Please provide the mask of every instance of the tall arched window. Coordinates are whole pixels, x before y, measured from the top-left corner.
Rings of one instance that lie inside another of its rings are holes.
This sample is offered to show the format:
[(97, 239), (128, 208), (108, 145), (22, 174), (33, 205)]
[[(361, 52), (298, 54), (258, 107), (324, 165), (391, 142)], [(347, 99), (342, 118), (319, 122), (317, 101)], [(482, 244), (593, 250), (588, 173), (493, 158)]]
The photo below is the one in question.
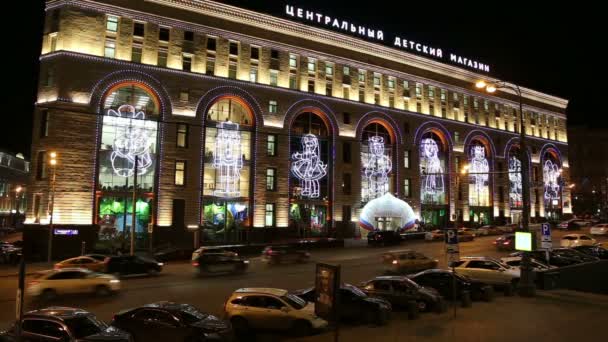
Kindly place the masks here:
[(135, 180), (137, 184), (138, 198), (135, 205), (136, 219), (135, 230), (137, 234), (144, 234), (152, 219), (151, 212), (156, 176), (158, 137), (158, 120), (160, 112), (159, 100), (155, 92), (145, 85), (134, 82), (126, 82), (113, 87), (104, 96), (101, 109), (103, 113), (101, 139), (98, 152), (98, 177), (97, 181), (98, 199), (98, 217), (97, 221), (101, 228), (101, 237), (111, 237), (121, 232), (127, 233), (131, 230), (133, 209), (132, 194)]
[(392, 171), (394, 155), (395, 157), (393, 136), (384, 125), (376, 122), (372, 122), (363, 129), (361, 139), (361, 176), (362, 180), (361, 187), (361, 199), (364, 203), (374, 199), (380, 197), (386, 193), (394, 191), (394, 177)]
[(508, 164), (509, 192), (509, 203), (511, 210), (516, 209), (521, 209), (523, 206), (523, 202), (522, 181), (521, 172), (522, 168), (521, 151), (520, 147), (514, 144), (509, 150), (508, 160)]
[(489, 224), (492, 218), (491, 195), (491, 185), (492, 177), (490, 176), (491, 166), (491, 157), (490, 152), (486, 144), (481, 140), (477, 139), (473, 139), (467, 148), (469, 155), (469, 205), (471, 210), (470, 214), (471, 220), (480, 224)]
[(559, 155), (554, 149), (548, 149), (544, 154), (542, 160), (542, 166), (544, 189), (544, 195), (545, 217), (553, 219), (558, 219), (561, 217), (562, 201), (562, 182), (563, 182), (561, 174), (562, 173), (561, 162)]
[(289, 188), (290, 200), (290, 207), (289, 211), (290, 227), (297, 229), (300, 235), (319, 235), (326, 231), (328, 223), (330, 194), (331, 160), (330, 155), (331, 141), (329, 135), (329, 129), (326, 123), (320, 115), (312, 112), (303, 112), (294, 119), (290, 128), (290, 152), (291, 156), (290, 165), (290, 184)]
[(213, 240), (234, 240), (239, 239), (239, 233), (242, 228), (250, 226), (251, 199), (253, 183), (252, 179), (253, 151), (252, 137), (254, 128), (254, 120), (253, 113), (243, 101), (237, 98), (227, 97), (219, 100), (212, 105), (206, 115), (205, 128), (203, 191), (203, 220), (207, 236)]
[(419, 142), (419, 150), (421, 182), (420, 194), (422, 219), (425, 223), (440, 227), (444, 227), (447, 223), (449, 217), (448, 212), (448, 204), (449, 182), (447, 176), (449, 172), (448, 164), (449, 158), (449, 149), (444, 137), (438, 132), (432, 130), (423, 134)]

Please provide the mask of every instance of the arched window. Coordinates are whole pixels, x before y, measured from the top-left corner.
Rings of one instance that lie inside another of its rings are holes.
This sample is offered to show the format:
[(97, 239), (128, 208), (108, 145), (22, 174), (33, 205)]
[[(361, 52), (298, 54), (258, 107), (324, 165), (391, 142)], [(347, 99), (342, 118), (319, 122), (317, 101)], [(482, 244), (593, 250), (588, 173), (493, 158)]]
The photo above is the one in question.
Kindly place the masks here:
[(544, 190), (544, 197), (545, 209), (549, 211), (561, 208), (562, 177), (561, 176), (562, 171), (561, 166), (561, 161), (556, 151), (549, 149), (544, 154), (542, 163)]
[(205, 129), (203, 191), (203, 220), (209, 231), (210, 238), (218, 240), (235, 239), (239, 229), (250, 225), (251, 200), (253, 181), (252, 182), (253, 149), (252, 138), (254, 126), (253, 114), (249, 107), (239, 98), (227, 97), (219, 100), (212, 105), (206, 114)]
[(485, 144), (479, 140), (473, 140), (469, 147), (469, 206), (486, 207), (490, 206), (490, 157)]
[(508, 176), (510, 185), (509, 188), (509, 204), (512, 209), (517, 208), (522, 208), (523, 206), (522, 178), (521, 173), (522, 164), (521, 157), (521, 150), (519, 146), (514, 145), (509, 149), (508, 162)]
[(133, 211), (132, 194), (135, 182), (137, 182), (138, 199), (135, 206), (136, 218), (136, 233), (144, 233), (151, 218), (151, 206), (154, 193), (157, 158), (158, 119), (160, 112), (159, 100), (155, 92), (145, 85), (134, 82), (125, 82), (112, 87), (102, 99), (102, 129), (98, 155), (98, 171), (97, 188), (100, 194), (98, 201), (98, 223), (101, 227), (101, 237), (110, 237), (117, 233), (130, 231)]
[(423, 134), (419, 144), (421, 183), (421, 190), (420, 192), (422, 204), (441, 205), (447, 204), (447, 198), (446, 193), (448, 189), (448, 182), (446, 176), (448, 171), (447, 166), (448, 154), (446, 145), (441, 137), (436, 133), (431, 131)]
[(391, 135), (385, 125), (376, 122), (372, 122), (363, 129), (361, 139), (361, 176), (362, 180), (361, 187), (361, 199), (364, 203), (379, 197), (394, 190), (392, 169), (394, 156), (394, 143)]

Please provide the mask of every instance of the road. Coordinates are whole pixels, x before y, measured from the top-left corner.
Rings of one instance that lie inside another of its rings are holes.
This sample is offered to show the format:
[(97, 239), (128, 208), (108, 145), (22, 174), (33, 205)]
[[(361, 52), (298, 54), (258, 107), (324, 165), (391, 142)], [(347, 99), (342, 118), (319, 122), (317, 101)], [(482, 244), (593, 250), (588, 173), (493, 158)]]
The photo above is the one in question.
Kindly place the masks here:
[[(113, 314), (123, 309), (139, 306), (148, 303), (165, 300), (192, 304), (209, 313), (221, 314), (224, 302), (235, 289), (243, 287), (273, 287), (291, 290), (313, 286), (315, 262), (324, 262), (342, 265), (342, 279), (346, 282), (356, 284), (383, 273), (379, 255), (386, 251), (397, 249), (412, 249), (439, 260), (441, 268), (446, 266), (445, 248), (443, 242), (406, 241), (399, 247), (394, 246), (381, 248), (363, 247), (340, 248), (312, 251), (312, 262), (305, 264), (270, 266), (263, 263), (257, 258), (252, 259), (249, 271), (245, 274), (241, 275), (198, 278), (194, 276), (193, 268), (190, 264), (183, 262), (170, 263), (166, 265), (161, 275), (151, 278), (130, 278), (122, 281), (122, 291), (117, 295), (107, 298), (99, 298), (92, 296), (62, 297), (50, 304), (79, 307), (95, 313), (100, 319), (108, 321), (112, 319)], [(14, 319), (16, 277), (0, 277), (0, 328), (7, 327)], [(479, 237), (472, 242), (463, 242), (460, 246), (461, 256), (490, 256), (495, 257), (506, 256), (508, 252), (497, 252), (491, 242), (497, 237)], [(25, 310), (30, 310), (44, 306), (36, 301), (26, 298)]]

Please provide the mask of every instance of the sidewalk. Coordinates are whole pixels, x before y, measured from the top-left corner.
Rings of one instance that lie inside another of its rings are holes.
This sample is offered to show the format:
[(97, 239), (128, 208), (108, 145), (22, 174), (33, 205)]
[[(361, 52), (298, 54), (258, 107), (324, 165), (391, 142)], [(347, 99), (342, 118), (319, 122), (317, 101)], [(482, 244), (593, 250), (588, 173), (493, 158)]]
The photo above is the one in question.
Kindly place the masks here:
[[(25, 272), (26, 270), (26, 275), (30, 275), (43, 270), (52, 269), (54, 264), (50, 263), (43, 262), (45, 263), (30, 263), (26, 264)], [(19, 270), (19, 264), (15, 265), (0, 265), (0, 277), (14, 277), (18, 276)]]

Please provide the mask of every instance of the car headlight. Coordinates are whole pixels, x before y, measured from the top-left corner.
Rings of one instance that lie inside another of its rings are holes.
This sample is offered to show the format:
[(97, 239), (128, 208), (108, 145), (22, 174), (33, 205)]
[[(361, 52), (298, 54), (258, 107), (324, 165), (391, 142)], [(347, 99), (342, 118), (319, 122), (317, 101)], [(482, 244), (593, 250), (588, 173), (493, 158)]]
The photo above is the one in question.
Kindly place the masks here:
[(248, 260), (244, 260), (244, 264), (248, 264), (251, 262)]
[(120, 283), (120, 280), (116, 279), (112, 279), (111, 278), (110, 283)]
[(159, 266), (164, 266), (164, 263), (160, 262), (156, 264)]

